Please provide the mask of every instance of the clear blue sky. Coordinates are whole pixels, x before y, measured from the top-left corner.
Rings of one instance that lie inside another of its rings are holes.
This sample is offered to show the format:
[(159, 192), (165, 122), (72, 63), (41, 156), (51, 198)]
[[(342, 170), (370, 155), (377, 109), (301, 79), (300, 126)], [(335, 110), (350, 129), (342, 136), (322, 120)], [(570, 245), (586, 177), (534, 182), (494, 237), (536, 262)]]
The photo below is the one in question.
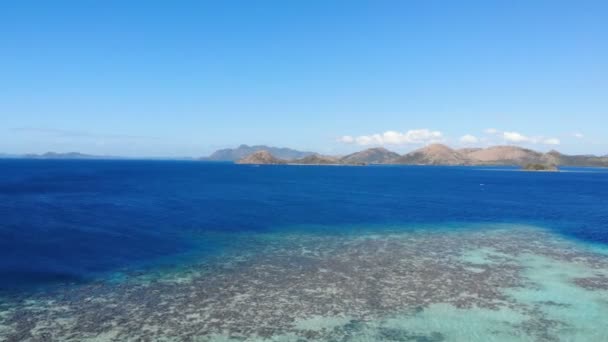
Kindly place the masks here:
[(88, 153), (137, 156), (202, 156), (219, 147), (260, 143), (333, 153), (345, 152), (379, 144), (400, 152), (413, 149), (431, 141), (443, 141), (454, 146), (512, 143), (544, 150), (552, 148), (567, 152), (608, 154), (608, 1), (594, 1), (171, 1), (15, 1), (0, 2), (0, 152), (14, 153), (75, 150)]

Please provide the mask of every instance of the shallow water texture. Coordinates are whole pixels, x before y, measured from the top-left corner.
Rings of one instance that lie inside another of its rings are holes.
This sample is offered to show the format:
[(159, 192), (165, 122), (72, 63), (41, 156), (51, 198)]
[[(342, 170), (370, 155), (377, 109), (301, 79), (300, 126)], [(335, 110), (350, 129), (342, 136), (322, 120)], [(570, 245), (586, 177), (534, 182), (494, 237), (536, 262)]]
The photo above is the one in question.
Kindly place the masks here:
[(536, 227), (498, 225), (484, 229), (383, 231), (352, 234), (320, 234), (303, 232), (250, 234), (242, 237), (241, 249), (228, 256), (178, 270), (166, 270), (156, 275), (132, 274), (119, 282), (103, 282), (67, 287), (48, 293), (6, 299), (0, 310), (0, 340), (9, 341), (405, 341), (608, 341), (608, 253), (600, 248), (578, 243)]

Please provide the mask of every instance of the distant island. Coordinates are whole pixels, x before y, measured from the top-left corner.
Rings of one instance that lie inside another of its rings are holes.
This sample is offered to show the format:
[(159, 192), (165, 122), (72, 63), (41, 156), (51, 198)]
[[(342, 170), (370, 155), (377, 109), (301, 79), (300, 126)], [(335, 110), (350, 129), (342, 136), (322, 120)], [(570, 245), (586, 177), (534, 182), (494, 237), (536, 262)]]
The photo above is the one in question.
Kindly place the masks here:
[(64, 153), (52, 152), (46, 152), (39, 154), (30, 153), (28, 154), (12, 154), (0, 153), (0, 159), (25, 159), (48, 160), (195, 160), (195, 158), (189, 157), (131, 157), (125, 156), (103, 155), (95, 155), (76, 152), (68, 152)]
[(23, 156), (24, 158), (39, 159), (99, 159), (104, 157), (86, 154), (75, 152), (60, 153), (52, 152), (47, 152), (42, 154), (27, 154)]
[(316, 154), (312, 152), (298, 151), (293, 149), (274, 147), (263, 145), (257, 145), (251, 146), (243, 144), (235, 148), (230, 148), (218, 150), (209, 156), (200, 158), (200, 160), (207, 161), (230, 161), (235, 162), (260, 151), (266, 151), (277, 158), (289, 160), (302, 158)]
[[(371, 148), (344, 156), (329, 156), (283, 148), (273, 148), (263, 149), (264, 146), (250, 147), (244, 144), (235, 149), (229, 149), (221, 150), (202, 160), (214, 160), (220, 156), (233, 158), (247, 150), (252, 152), (235, 160), (225, 158), (225, 161), (233, 161), (239, 164), (320, 165), (367, 165), (371, 164), (390, 165), (440, 165), (463, 166), (522, 166), (525, 170), (550, 171), (553, 167), (565, 166), (608, 167), (608, 156), (580, 155), (566, 155), (554, 150), (544, 153), (516, 146), (496, 146), (485, 148), (472, 148), (454, 149), (442, 144), (432, 144), (403, 155), (391, 151), (381, 147)], [(288, 151), (287, 155), (277, 155), (271, 151)]]
[(64, 153), (50, 152), (38, 154), (31, 153), (27, 154), (6, 154), (0, 153), (0, 158), (13, 159), (123, 159), (125, 158), (114, 156), (102, 156), (86, 154), (78, 152), (68, 152)]
[(271, 165), (365, 165), (367, 164), (349, 161), (345, 161), (341, 158), (320, 155), (318, 154), (310, 155), (303, 158), (288, 160), (277, 158), (267, 151), (259, 151), (237, 161), (235, 162), (238, 164), (256, 164), (260, 165), (264, 164)]
[(559, 171), (557, 167), (558, 166), (553, 165), (541, 164), (527, 164), (522, 167), (523, 170), (528, 171), (539, 171), (554, 172)]

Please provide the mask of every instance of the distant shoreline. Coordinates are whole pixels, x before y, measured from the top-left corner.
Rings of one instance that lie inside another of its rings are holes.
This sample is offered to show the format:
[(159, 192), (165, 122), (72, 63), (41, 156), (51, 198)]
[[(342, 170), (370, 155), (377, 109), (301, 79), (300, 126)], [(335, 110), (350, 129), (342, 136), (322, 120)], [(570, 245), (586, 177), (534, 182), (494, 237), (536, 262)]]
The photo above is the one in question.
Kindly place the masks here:
[[(417, 150), (401, 155), (381, 147), (371, 148), (343, 156), (314, 154), (299, 158), (284, 157), (285, 150), (272, 147), (259, 146), (255, 148), (244, 145), (232, 150), (221, 150), (221, 156), (215, 153), (205, 159), (212, 160), (219, 157), (228, 158), (239, 164), (324, 165), (367, 165), (371, 164), (394, 165), (434, 165), (457, 166), (517, 166), (536, 171), (543, 169), (551, 169), (562, 166), (599, 167), (608, 167), (608, 156), (580, 155), (566, 155), (554, 150), (544, 153), (515, 146), (495, 146), (484, 148), (453, 149), (443, 144), (432, 144)], [(290, 154), (301, 153), (298, 151), (290, 150)]]
[[(156, 158), (129, 158), (125, 157), (119, 158), (85, 158), (81, 159), (59, 158), (46, 159), (42, 158), (30, 158), (8, 157), (0, 156), (0, 161), (38, 161), (42, 162), (55, 161), (94, 162), (98, 161), (137, 162), (183, 162), (205, 164), (240, 165), (247, 166), (307, 166), (311, 167), (316, 166), (353, 167), (363, 167), (367, 166), (374, 167), (445, 167), (468, 168), (488, 168), (487, 170), (513, 171), (524, 172), (573, 172), (570, 170), (561, 169), (557, 171), (531, 171), (521, 169), (521, 165), (507, 164), (486, 164), (464, 165), (434, 164), (398, 164), (374, 163), (362, 165), (363, 164), (309, 164), (295, 163), (273, 164), (241, 164), (230, 161), (221, 161), (188, 159)], [(580, 165), (561, 165), (560, 168), (574, 168), (597, 169), (608, 169), (608, 166)], [(499, 169), (501, 168), (510, 168), (508, 169)]]

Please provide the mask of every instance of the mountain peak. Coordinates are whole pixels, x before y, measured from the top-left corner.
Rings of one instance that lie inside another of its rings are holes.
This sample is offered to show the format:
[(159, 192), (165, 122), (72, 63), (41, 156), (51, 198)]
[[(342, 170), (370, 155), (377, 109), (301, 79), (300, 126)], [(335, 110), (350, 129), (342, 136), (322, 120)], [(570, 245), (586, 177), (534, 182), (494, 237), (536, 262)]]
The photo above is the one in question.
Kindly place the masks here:
[(275, 157), (268, 151), (264, 150), (256, 152), (237, 161), (238, 164), (285, 164), (285, 161)]
[(460, 153), (443, 144), (435, 143), (416, 150), (396, 159), (395, 162), (399, 164), (436, 165), (465, 165), (470, 162)]
[(370, 148), (359, 152), (353, 153), (341, 158), (341, 162), (346, 163), (376, 164), (386, 164), (399, 157), (399, 154), (388, 150), (382, 147), (376, 147), (374, 148)]
[(453, 149), (448, 146), (444, 144), (438, 143), (432, 143), (434, 144), (430, 144), (418, 150), (432, 151), (434, 152), (445, 151), (454, 151)]

